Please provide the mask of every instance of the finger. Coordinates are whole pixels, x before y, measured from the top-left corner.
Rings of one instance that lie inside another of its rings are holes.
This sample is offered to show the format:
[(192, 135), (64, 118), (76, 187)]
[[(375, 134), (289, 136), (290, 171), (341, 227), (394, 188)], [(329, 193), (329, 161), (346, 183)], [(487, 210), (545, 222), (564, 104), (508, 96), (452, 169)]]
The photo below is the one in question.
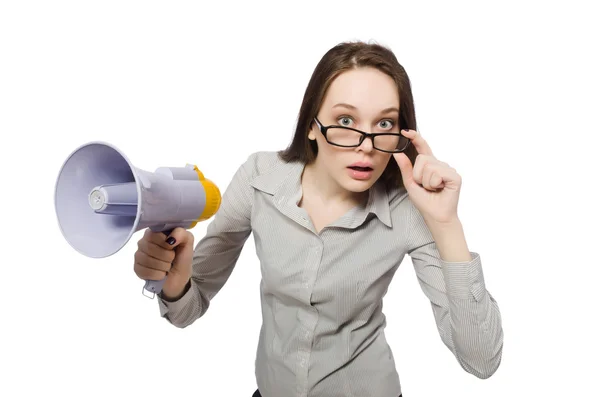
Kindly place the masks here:
[(460, 188), (462, 183), (462, 179), (460, 175), (456, 171), (453, 167), (444, 167), (440, 170), (439, 174), (442, 179), (443, 183), (443, 187), (455, 190)]
[(429, 163), (425, 165), (423, 169), (422, 184), (423, 187), (428, 190), (431, 191), (435, 190), (435, 189), (431, 184), (433, 178), (436, 173), (436, 168), (433, 164)]
[(461, 178), (454, 168), (448, 166), (438, 165), (432, 166), (433, 171), (430, 184), (432, 187), (437, 189), (455, 186), (458, 187), (461, 183)]
[(168, 237), (172, 237), (175, 241), (171, 244), (169, 238), (167, 238), (167, 241), (174, 249), (188, 244), (193, 243), (193, 236), (186, 228), (178, 227), (173, 230)]
[(436, 191), (444, 187), (443, 180), (438, 170), (431, 168), (428, 173), (427, 178), (424, 178), (425, 182), (426, 180), (426, 185), (423, 186), (428, 190), (432, 191)]
[(439, 173), (435, 172), (433, 172), (431, 176), (429, 184), (431, 189), (434, 190), (442, 189), (444, 186), (443, 178), (442, 177)]
[(175, 249), (178, 245), (183, 244), (188, 240), (188, 234), (186, 229), (179, 227), (171, 231), (171, 232), (168, 236), (161, 232), (152, 232), (149, 228), (146, 233), (147, 240), (163, 248), (171, 250)]
[(425, 158), (420, 153), (416, 158), (412, 173), (414, 175), (412, 175), (414, 180), (417, 184), (422, 185), (422, 179), (424, 170), (424, 166)]
[(172, 264), (171, 261), (166, 261), (154, 258), (143, 251), (137, 250), (134, 255), (134, 263), (139, 263), (148, 268), (165, 272), (171, 269)]
[(413, 166), (408, 156), (404, 153), (394, 153), (393, 155), (400, 169), (401, 174), (404, 186), (410, 192), (412, 188), (416, 186), (416, 183), (413, 178)]
[(140, 278), (144, 280), (161, 280), (165, 278), (167, 272), (146, 267), (146, 266), (134, 261), (134, 271), (136, 275)]
[(446, 183), (454, 181), (457, 179), (457, 175), (454, 169), (448, 166), (446, 163), (434, 160), (425, 164), (423, 167), (422, 185), (429, 190), (436, 190), (444, 187)]
[(160, 246), (153, 242), (145, 239), (141, 239), (138, 243), (138, 250), (142, 251), (148, 255), (158, 260), (171, 263), (175, 256), (175, 252), (171, 249)]
[(422, 185), (423, 181), (423, 174), (425, 167), (429, 164), (436, 163), (439, 161), (432, 156), (423, 154), (419, 154), (416, 158), (415, 163), (413, 170), (413, 178), (417, 183)]
[(407, 129), (400, 131), (404, 136), (410, 139), (411, 143), (415, 146), (416, 149), (419, 154), (424, 154), (433, 156), (433, 153), (429, 145), (420, 133), (415, 130), (410, 129), (406, 130)]
[(430, 186), (430, 182), (431, 176), (433, 172), (432, 167), (426, 165), (422, 167), (420, 182), (423, 187), (427, 190), (431, 190)]

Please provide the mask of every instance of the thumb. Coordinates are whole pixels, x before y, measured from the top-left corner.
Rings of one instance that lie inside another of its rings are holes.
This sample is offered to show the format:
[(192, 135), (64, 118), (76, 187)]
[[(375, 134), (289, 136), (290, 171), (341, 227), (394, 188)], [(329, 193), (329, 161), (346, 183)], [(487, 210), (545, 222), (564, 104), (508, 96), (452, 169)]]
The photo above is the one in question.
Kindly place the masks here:
[(182, 228), (177, 228), (170, 233), (170, 235), (175, 241), (172, 245), (175, 255), (167, 280), (167, 283), (175, 285), (186, 282), (191, 275), (191, 266), (193, 258), (194, 242), (194, 237), (192, 233)]
[(393, 154), (394, 157), (400, 169), (400, 170), (404, 185), (408, 191), (410, 189), (416, 184), (413, 178), (413, 168), (412, 164), (410, 160), (406, 155), (407, 154), (400, 152), (402, 153), (397, 153)]
[(189, 266), (192, 262), (193, 258), (193, 238), (188, 238), (183, 241), (177, 246), (174, 249), (176, 254), (175, 258), (173, 262), (173, 267), (179, 270)]

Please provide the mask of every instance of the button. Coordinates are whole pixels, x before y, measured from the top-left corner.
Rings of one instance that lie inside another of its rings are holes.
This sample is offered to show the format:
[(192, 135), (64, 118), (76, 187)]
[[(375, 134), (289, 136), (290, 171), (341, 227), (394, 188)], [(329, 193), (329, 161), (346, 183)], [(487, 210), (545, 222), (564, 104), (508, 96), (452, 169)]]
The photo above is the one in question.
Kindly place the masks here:
[(307, 340), (310, 339), (310, 332), (308, 331), (305, 332), (305, 337)]
[(306, 282), (304, 283), (303, 284), (304, 289), (305, 288), (309, 288), (309, 284), (310, 283)]

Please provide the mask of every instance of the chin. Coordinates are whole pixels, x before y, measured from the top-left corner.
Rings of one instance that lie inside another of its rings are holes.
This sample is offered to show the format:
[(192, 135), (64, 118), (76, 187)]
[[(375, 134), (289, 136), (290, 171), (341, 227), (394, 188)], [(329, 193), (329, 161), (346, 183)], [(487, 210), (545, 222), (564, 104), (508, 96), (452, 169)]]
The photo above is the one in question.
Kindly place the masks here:
[(361, 193), (367, 190), (372, 187), (377, 179), (375, 178), (363, 180), (356, 180), (348, 177), (344, 177), (341, 185), (347, 190), (356, 193)]

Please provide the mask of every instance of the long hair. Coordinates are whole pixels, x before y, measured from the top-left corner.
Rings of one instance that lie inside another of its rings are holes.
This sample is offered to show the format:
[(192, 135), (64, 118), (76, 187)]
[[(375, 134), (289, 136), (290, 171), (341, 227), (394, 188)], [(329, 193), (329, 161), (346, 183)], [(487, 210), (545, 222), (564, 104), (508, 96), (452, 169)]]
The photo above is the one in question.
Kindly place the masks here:
[[(287, 162), (301, 162), (308, 164), (315, 160), (318, 150), (317, 144), (309, 139), (308, 135), (313, 119), (317, 115), (326, 92), (333, 80), (342, 73), (349, 70), (364, 67), (373, 67), (390, 76), (394, 81), (397, 87), (400, 99), (399, 108), (399, 129), (417, 129), (413, 98), (409, 78), (405, 70), (391, 50), (379, 44), (359, 42), (343, 42), (330, 49), (322, 58), (314, 70), (305, 92), (299, 113), (295, 132), (290, 144), (286, 149), (279, 152), (280, 158)], [(391, 156), (389, 162), (381, 177), (386, 186), (403, 186), (402, 178), (397, 164)], [(413, 165), (416, 159), (417, 153), (413, 145), (409, 145), (405, 152)]]

